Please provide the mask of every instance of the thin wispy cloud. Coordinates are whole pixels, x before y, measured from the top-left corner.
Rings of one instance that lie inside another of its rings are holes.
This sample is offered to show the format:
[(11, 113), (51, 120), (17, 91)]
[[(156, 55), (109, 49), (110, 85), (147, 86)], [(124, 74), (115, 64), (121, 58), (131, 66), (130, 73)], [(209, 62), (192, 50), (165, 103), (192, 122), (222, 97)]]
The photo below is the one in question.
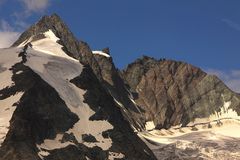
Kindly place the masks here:
[(49, 0), (19, 0), (19, 2), (21, 2), (24, 6), (25, 10), (26, 9), (25, 11), (29, 13), (34, 12), (41, 12), (45, 10), (49, 5)]
[[(27, 22), (28, 17), (29, 17), (33, 14), (39, 13), (43, 13), (49, 6), (50, 4), (50, 0), (17, 0), (17, 2), (21, 4), (20, 10), (16, 11), (13, 13), (12, 13), (11, 17), (13, 17), (11, 25), (10, 26), (9, 22), (3, 19), (0, 19), (0, 48), (6, 48), (8, 47), (19, 37), (20, 33), (21, 32), (26, 29), (29, 25)], [(0, 0), (0, 5), (8, 2), (7, 1), (7, 0)]]
[(224, 81), (227, 86), (232, 90), (238, 93), (240, 93), (240, 69), (238, 70), (224, 71), (213, 69), (209, 69), (205, 71), (209, 74), (210, 74), (218, 76), (220, 79)]
[(40, 13), (42, 14), (50, 5), (50, 0), (18, 0), (18, 2), (22, 5), (21, 12), (17, 11), (12, 15), (17, 19), (15, 20), (19, 23), (17, 24), (24, 24), (26, 19), (32, 15), (36, 13)]
[(7, 1), (5, 0), (0, 0), (0, 5), (1, 5), (5, 2)]
[(0, 48), (5, 48), (11, 46), (12, 43), (19, 37), (20, 33), (15, 31), (14, 32), (14, 28), (10, 26), (10, 25), (7, 21), (3, 20), (1, 20), (0, 23)]
[(240, 24), (237, 23), (229, 19), (222, 19), (222, 23), (223, 22), (229, 26), (230, 27), (238, 31), (240, 31)]

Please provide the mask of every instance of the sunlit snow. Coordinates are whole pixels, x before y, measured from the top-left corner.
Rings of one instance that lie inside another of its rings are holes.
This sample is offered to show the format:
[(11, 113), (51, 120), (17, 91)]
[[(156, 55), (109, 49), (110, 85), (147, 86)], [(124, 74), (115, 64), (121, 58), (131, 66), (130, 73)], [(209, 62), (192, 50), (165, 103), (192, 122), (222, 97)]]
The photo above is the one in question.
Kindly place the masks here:
[(92, 51), (93, 54), (95, 54), (107, 57), (109, 58), (111, 56), (109, 54), (105, 53), (102, 51)]
[[(152, 149), (158, 159), (164, 159), (168, 158), (173, 155), (179, 158), (179, 159), (190, 158), (216, 159), (223, 160), (231, 157), (231, 159), (240, 159), (240, 117), (235, 111), (230, 108), (231, 102), (224, 102), (220, 112), (213, 114), (207, 118), (201, 118), (197, 119), (193, 122), (189, 123), (186, 127), (174, 126), (169, 129), (154, 130), (142, 132), (138, 133), (139, 137), (143, 139), (148, 146)], [(149, 125), (153, 127), (151, 122), (148, 122), (146, 126), (147, 130)]]
[[(21, 58), (18, 57), (18, 52), (21, 50), (17, 49), (1, 49), (0, 52), (0, 83), (0, 90), (1, 90), (6, 87), (10, 87), (14, 85), (14, 83), (11, 78), (12, 78), (13, 74), (11, 70), (9, 70), (13, 65), (21, 61)], [(13, 104), (19, 101), (19, 100), (23, 94), (24, 93), (20, 92), (5, 99), (1, 100), (0, 101), (0, 147), (4, 140), (9, 130), (10, 125), (10, 121), (14, 112), (16, 108)]]

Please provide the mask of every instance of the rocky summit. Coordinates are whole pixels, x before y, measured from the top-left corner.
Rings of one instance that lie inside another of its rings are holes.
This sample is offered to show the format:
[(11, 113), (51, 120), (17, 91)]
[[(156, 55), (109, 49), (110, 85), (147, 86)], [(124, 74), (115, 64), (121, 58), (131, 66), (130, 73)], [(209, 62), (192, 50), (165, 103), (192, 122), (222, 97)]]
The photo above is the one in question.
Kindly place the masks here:
[(220, 112), (225, 102), (232, 102), (228, 107), (231, 108), (240, 114), (240, 98), (239, 94), (233, 92), (219, 79), (215, 76), (207, 74), (200, 69), (184, 62), (179, 62), (171, 60), (160, 59), (159, 61), (152, 58), (144, 56), (131, 64), (122, 72), (124, 80), (128, 84), (129, 88), (135, 97), (134, 100), (142, 110), (144, 110), (145, 117), (147, 121), (153, 121), (157, 129), (168, 128), (172, 126), (179, 125), (186, 126), (188, 123), (193, 121), (197, 118), (205, 118), (215, 113)]
[[(240, 126), (240, 95), (231, 91), (217, 76), (209, 75), (200, 69), (184, 62), (162, 59), (157, 60), (153, 58), (145, 56), (128, 65), (123, 71), (114, 66), (110, 48), (105, 48), (93, 52), (87, 43), (77, 39), (57, 14), (42, 17), (42, 18), (23, 33), (19, 38), (10, 48), (0, 49), (0, 160), (125, 160), (185, 159), (212, 159), (216, 158), (212, 153), (221, 153), (227, 146), (221, 147), (217, 145), (224, 142), (230, 146), (235, 145), (230, 152), (225, 152), (217, 158), (226, 157), (240, 158), (240, 146), (231, 139), (225, 131), (230, 129), (229, 124), (234, 125), (236, 130)], [(200, 141), (196, 141), (197, 138), (207, 136)], [(215, 136), (215, 143), (220, 142), (214, 145), (211, 141)], [(235, 137), (236, 142), (240, 141)]]

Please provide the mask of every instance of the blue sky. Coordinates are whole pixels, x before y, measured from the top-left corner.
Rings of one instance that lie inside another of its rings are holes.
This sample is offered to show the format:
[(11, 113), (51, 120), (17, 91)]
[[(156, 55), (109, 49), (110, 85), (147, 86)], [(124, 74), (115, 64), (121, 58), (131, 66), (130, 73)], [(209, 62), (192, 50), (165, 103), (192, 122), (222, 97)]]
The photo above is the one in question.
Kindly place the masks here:
[(123, 68), (129, 63), (144, 54), (157, 58), (164, 58), (178, 60), (188, 62), (220, 77), (233, 89), (240, 92), (240, 69), (239, 65), (240, 57), (240, 0), (194, 0), (123, 0), (119, 1), (109, 0), (13, 0), (0, 0), (0, 43), (3, 36), (8, 34), (9, 38), (8, 44), (21, 32), (26, 29), (29, 25), (37, 21), (42, 15), (55, 13), (59, 14), (68, 25), (76, 37), (89, 43), (93, 50), (98, 50), (105, 47), (110, 47), (112, 56), (117, 67)]

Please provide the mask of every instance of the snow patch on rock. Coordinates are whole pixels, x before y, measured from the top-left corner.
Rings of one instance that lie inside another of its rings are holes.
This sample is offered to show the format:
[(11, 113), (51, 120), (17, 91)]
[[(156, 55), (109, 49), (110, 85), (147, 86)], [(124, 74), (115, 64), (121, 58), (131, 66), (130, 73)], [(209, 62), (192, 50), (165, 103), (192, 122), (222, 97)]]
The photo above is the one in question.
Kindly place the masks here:
[[(143, 139), (146, 144), (151, 148), (158, 159), (196, 159), (200, 158), (205, 159), (219, 159), (221, 160), (230, 158), (233, 159), (240, 159), (240, 116), (233, 109), (229, 108), (231, 105), (231, 101), (225, 101), (221, 108), (220, 112), (216, 112), (207, 118), (199, 118), (194, 120), (196, 121), (189, 123), (186, 127), (178, 126), (174, 126), (169, 129), (154, 130), (138, 133), (139, 137)], [(154, 143), (149, 143), (149, 141), (152, 142)]]
[[(10, 125), (10, 121), (14, 112), (16, 108), (13, 104), (19, 101), (23, 94), (23, 92), (22, 92), (17, 93), (17, 94), (3, 100), (0, 100), (0, 147), (4, 140), (9, 130)], [(1, 78), (0, 80), (1, 82)]]
[(33, 40), (33, 37), (31, 37), (18, 46), (18, 47), (22, 47), (26, 45), (27, 43), (31, 42), (32, 46), (33, 49), (38, 51), (43, 52), (48, 54), (62, 57), (73, 60), (77, 61), (79, 61), (69, 56), (62, 50), (63, 46), (58, 43), (57, 43), (60, 39), (54, 34), (52, 30), (48, 30), (47, 32), (43, 33), (43, 34), (45, 38), (40, 39), (35, 41), (31, 41)]
[(105, 53), (102, 51), (92, 51), (93, 54), (104, 56), (108, 58), (110, 57), (110, 55), (106, 53)]
[(19, 62), (21, 62), (21, 58), (17, 56), (21, 50), (19, 49), (12, 48), (8, 49), (1, 49), (0, 52), (0, 68), (2, 68), (2, 70), (0, 72), (0, 90), (6, 87), (10, 87), (10, 86), (14, 85), (14, 83), (11, 78), (13, 74), (12, 71), (9, 70), (13, 65)]
[[(211, 159), (218, 159), (222, 160), (229, 159), (240, 159), (240, 123), (235, 120), (225, 120), (223, 124), (220, 126), (216, 123), (214, 126), (212, 123), (212, 128), (203, 128), (196, 131), (191, 130), (191, 128), (172, 129), (170, 130), (161, 131), (157, 130), (149, 132), (143, 133), (138, 134), (143, 140), (146, 139), (149, 141), (144, 141), (154, 153), (159, 160), (166, 159), (202, 159), (206, 160)], [(154, 143), (148, 143), (152, 141)]]
[(69, 142), (61, 143), (62, 137), (63, 139), (63, 134), (58, 134), (55, 139), (51, 140), (52, 139), (45, 139), (43, 143), (39, 145), (37, 145), (37, 148), (40, 150), (38, 154), (41, 159), (42, 159), (47, 156), (51, 154), (47, 151), (58, 149), (64, 148), (70, 145), (76, 145), (73, 143)]
[(125, 155), (121, 153), (111, 152), (109, 152), (109, 155), (108, 160), (122, 159), (125, 158)]
[[(95, 113), (84, 101), (84, 97), (85, 91), (75, 86), (70, 80), (80, 75), (82, 71), (83, 67), (79, 62), (71, 59), (59, 56), (47, 54), (44, 52), (40, 52), (30, 48), (27, 51), (27, 60), (26, 65), (28, 66), (44, 80), (56, 90), (61, 98), (63, 99), (70, 110), (78, 116), (80, 120), (76, 123), (74, 125), (67, 133), (73, 133), (79, 143), (82, 143), (89, 147), (97, 146), (102, 148), (104, 150), (108, 150), (112, 145), (112, 140), (109, 138), (107, 139), (102, 136), (102, 132), (114, 128), (109, 122), (105, 121), (90, 121), (89, 118)], [(83, 141), (82, 136), (84, 134), (91, 134), (96, 138), (97, 142), (93, 142), (91, 143)]]
[(146, 121), (145, 127), (147, 131), (155, 129), (155, 125), (153, 121), (148, 121), (147, 123)]
[[(21, 61), (21, 58), (18, 57), (18, 55), (20, 51), (19, 49), (11, 48), (9, 49), (1, 49), (0, 52), (0, 68), (2, 68), (0, 72), (0, 90), (4, 89), (4, 88), (13, 86), (14, 85), (14, 81), (13, 83), (12, 78), (13, 74), (11, 70), (9, 70), (13, 65)], [(14, 112), (16, 108), (13, 104), (19, 101), (23, 94), (24, 93), (20, 92), (12, 96), (2, 100), (0, 100), (0, 147), (4, 140), (9, 130), (10, 125), (10, 121)]]
[(230, 108), (229, 108), (231, 105), (231, 101), (224, 101), (224, 103), (222, 107), (221, 108), (220, 112), (216, 112), (208, 117), (206, 118), (197, 118), (192, 122), (191, 122), (186, 126), (190, 126), (203, 123), (209, 123), (213, 121), (220, 121), (224, 119), (236, 119), (240, 120), (240, 117), (237, 112)]

